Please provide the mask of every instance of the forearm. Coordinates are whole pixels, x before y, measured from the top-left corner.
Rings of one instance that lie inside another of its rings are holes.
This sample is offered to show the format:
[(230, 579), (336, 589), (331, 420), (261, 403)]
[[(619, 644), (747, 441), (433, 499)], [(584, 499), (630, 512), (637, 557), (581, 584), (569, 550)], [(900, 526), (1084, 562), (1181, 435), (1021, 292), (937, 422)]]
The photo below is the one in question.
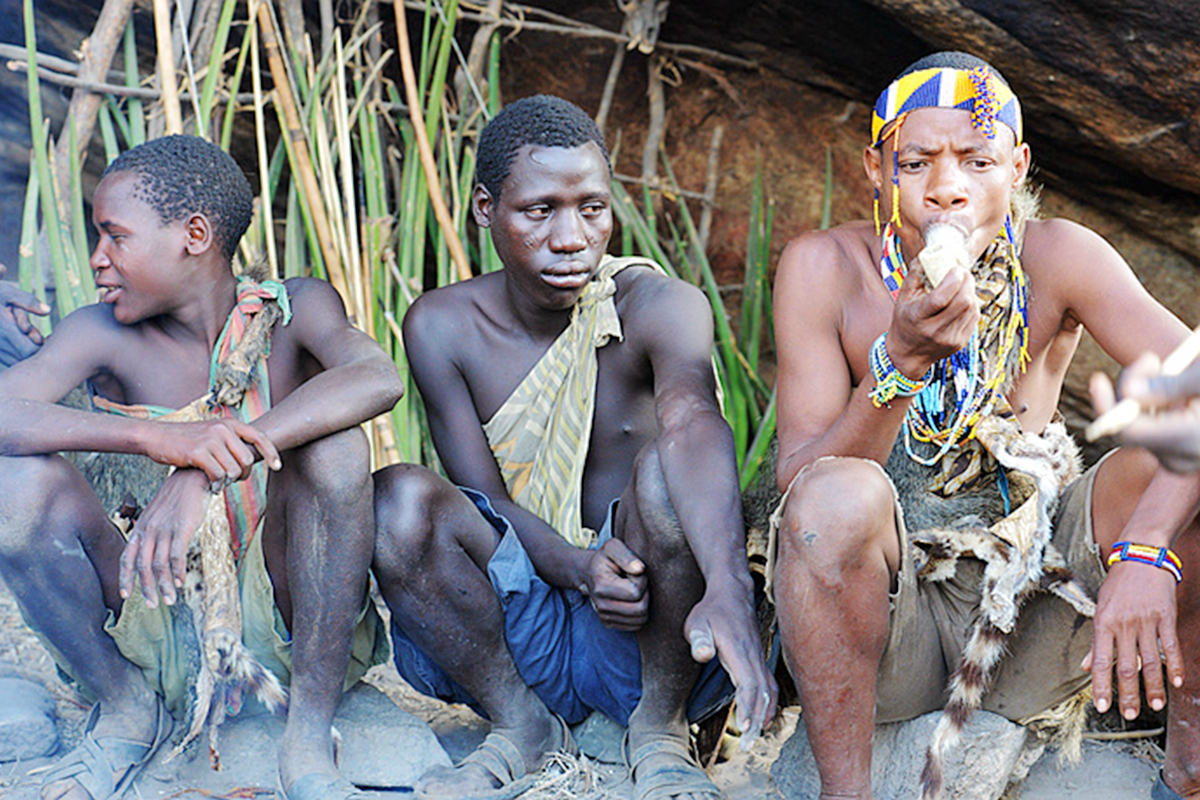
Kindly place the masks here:
[(572, 545), (542, 519), (527, 511), (506, 496), (502, 498), (491, 497), (494, 508), (512, 524), (524, 548), (540, 577), (550, 585), (560, 588), (578, 589), (586, 583), (587, 568), (592, 552)]
[(1160, 468), (1146, 489), (1122, 531), (1120, 540), (1160, 547), (1170, 547), (1171, 543), (1196, 515), (1200, 507), (1200, 474), (1177, 475)]
[[(856, 387), (841, 415), (819, 435), (802, 441), (797, 447), (784, 451), (788, 431), (780, 430), (781, 447), (777, 472), (781, 489), (785, 488), (803, 467), (823, 457), (836, 456), (864, 458), (885, 464), (903, 424), (911, 399), (896, 397), (887, 405), (876, 407), (868, 396), (875, 383), (869, 380)], [(794, 398), (789, 402), (802, 403), (803, 398)]]
[(746, 556), (746, 541), (732, 433), (723, 418), (714, 409), (690, 416), (684, 425), (663, 429), (658, 440), (658, 453), (668, 497), (682, 528), (685, 538), (710, 591), (729, 589), (750, 598), (751, 585)]
[(293, 448), (342, 430), (358, 425), (390, 410), (401, 396), (402, 386), (394, 365), (384, 359), (372, 359), (328, 369), (307, 380), (254, 422), (254, 426), (266, 434), (280, 451)]
[(145, 454), (147, 429), (152, 423), (141, 420), (87, 412), (54, 404), (14, 398), (0, 398), (0, 455), (15, 456), (47, 454), (62, 451), (91, 451)]

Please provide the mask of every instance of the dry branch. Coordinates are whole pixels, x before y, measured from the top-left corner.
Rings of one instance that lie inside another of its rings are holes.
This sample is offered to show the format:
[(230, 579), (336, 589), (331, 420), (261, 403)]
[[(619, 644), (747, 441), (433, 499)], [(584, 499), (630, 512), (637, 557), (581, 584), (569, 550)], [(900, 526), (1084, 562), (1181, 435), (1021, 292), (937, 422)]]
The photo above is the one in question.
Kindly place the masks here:
[[(534, 30), (588, 38), (606, 39), (627, 44), (632, 40), (627, 35), (553, 15), (564, 22), (541, 22), (524, 18), (526, 13), (535, 10), (531, 7), (504, 4), (505, 11), (516, 12), (515, 16), (497, 19), (484, 13), (475, 13), (460, 10), (459, 19), (513, 28), (518, 31)], [(684, 54), (690, 54), (748, 69), (759, 69), (759, 62), (708, 48), (693, 45), (677, 44), (659, 41), (656, 45), (656, 50)], [(404, 5), (413, 10), (424, 11), (427, 3), (422, 0), (405, 0)]]
[[(83, 56), (79, 66), (78, 79), (84, 82), (98, 82), (107, 74), (133, 7), (133, 0), (106, 0), (92, 32), (82, 48)], [(75, 126), (75, 139), (81, 162), (90, 141), (102, 98), (95, 93), (80, 91), (72, 96), (65, 119)], [(66, 219), (66, 199), (69, 195), (70, 136), (61, 133), (55, 149), (55, 181), (60, 215)], [(25, 48), (20, 48), (23, 57)]]
[(166, 124), (167, 135), (182, 133), (182, 117), (178, 95), (173, 47), (171, 37), (169, 0), (154, 0), (154, 13), (157, 50), (158, 73), (162, 95), (162, 103)]

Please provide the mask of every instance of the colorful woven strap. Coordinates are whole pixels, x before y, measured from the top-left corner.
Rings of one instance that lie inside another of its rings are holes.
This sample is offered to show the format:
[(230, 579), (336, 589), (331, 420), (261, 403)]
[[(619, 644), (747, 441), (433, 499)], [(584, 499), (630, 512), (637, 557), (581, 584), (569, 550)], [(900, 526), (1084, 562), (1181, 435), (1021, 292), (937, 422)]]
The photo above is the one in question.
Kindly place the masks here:
[(1134, 561), (1151, 565), (1170, 572), (1179, 584), (1182, 580), (1182, 563), (1175, 553), (1167, 548), (1139, 544), (1128, 541), (1119, 541), (1114, 544), (1106, 563), (1111, 567), (1118, 562), (1129, 561)]
[(869, 394), (874, 406), (878, 408), (889, 404), (895, 397), (911, 397), (917, 395), (924, 388), (928, 374), (923, 379), (917, 380), (910, 379), (897, 369), (886, 352), (886, 332), (875, 340), (869, 354), (870, 368), (876, 384)]
[(1012, 91), (985, 67), (966, 69), (943, 67), (919, 70), (898, 78), (881, 93), (873, 109), (871, 135), (873, 146), (879, 147), (885, 138), (885, 127), (917, 109), (929, 107), (955, 108), (971, 112), (973, 126), (988, 138), (995, 137), (995, 122), (1003, 123), (1013, 130), (1018, 144), (1023, 137), (1020, 103)]

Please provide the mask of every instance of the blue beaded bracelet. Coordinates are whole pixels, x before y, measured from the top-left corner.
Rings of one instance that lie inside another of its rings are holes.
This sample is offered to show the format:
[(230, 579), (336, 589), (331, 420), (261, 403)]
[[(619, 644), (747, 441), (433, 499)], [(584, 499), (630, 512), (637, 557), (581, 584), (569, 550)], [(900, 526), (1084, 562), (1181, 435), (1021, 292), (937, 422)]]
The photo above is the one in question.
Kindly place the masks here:
[(895, 397), (911, 397), (919, 393), (925, 386), (929, 373), (919, 380), (910, 379), (897, 369), (886, 351), (886, 332), (875, 340), (869, 354), (869, 365), (876, 384), (869, 395), (874, 406), (878, 408), (889, 404)]

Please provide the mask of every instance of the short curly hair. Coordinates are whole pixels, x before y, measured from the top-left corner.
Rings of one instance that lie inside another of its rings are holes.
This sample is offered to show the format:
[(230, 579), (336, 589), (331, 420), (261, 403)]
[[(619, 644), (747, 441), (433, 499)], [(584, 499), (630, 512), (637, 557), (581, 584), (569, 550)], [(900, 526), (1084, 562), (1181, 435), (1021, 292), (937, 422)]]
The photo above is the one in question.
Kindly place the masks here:
[(986, 61), (972, 54), (960, 51), (940, 51), (921, 58), (906, 67), (896, 78), (897, 79), (921, 70), (947, 68), (958, 69), (966, 71), (982, 67), (986, 69), (1005, 86), (1011, 86), (998, 70)]
[(204, 214), (212, 223), (215, 237), (225, 258), (232, 260), (239, 242), (249, 226), (253, 210), (253, 192), (242, 170), (230, 155), (214, 144), (198, 137), (185, 135), (172, 135), (148, 141), (121, 154), (105, 170), (103, 178), (128, 171), (139, 176), (135, 196), (156, 210), (165, 225), (197, 212)]
[(571, 148), (594, 142), (601, 150), (611, 178), (612, 168), (609, 154), (600, 131), (593, 120), (575, 104), (556, 96), (538, 95), (518, 100), (504, 107), (485, 127), (479, 139), (475, 177), (476, 183), (483, 185), (495, 199), (500, 196), (502, 186), (521, 147), (528, 145)]

